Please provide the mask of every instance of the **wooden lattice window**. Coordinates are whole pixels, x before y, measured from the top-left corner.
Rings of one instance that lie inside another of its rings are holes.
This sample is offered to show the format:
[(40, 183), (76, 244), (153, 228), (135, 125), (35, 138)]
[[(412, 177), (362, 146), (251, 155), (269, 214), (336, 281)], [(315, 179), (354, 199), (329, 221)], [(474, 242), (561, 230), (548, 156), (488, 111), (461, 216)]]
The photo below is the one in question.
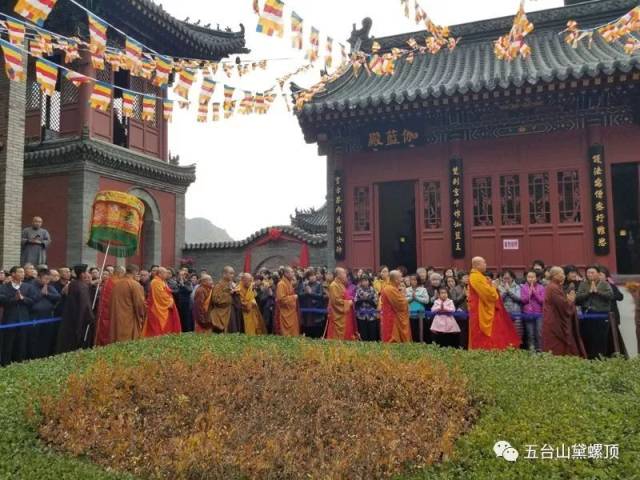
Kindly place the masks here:
[(27, 92), (26, 107), (28, 111), (37, 111), (41, 110), (42, 100), (43, 95), (40, 87), (38, 83), (34, 80), (29, 80), (27, 87)]
[(492, 189), (492, 181), (491, 177), (478, 177), (473, 179), (472, 183), (473, 191), (473, 208), (474, 226), (490, 226), (494, 225), (493, 216)]
[(561, 224), (573, 223), (577, 223), (581, 222), (581, 202), (579, 180), (579, 175), (577, 170), (569, 170), (567, 171), (562, 171), (557, 174), (559, 201), (559, 219)]
[(424, 215), (424, 224), (426, 229), (438, 229), (442, 227), (441, 204), (441, 198), (440, 181), (429, 181), (423, 183)]
[(369, 187), (356, 187), (354, 190), (354, 213), (355, 217), (354, 230), (358, 232), (370, 231), (370, 219)]
[(529, 219), (531, 224), (546, 224), (551, 223), (550, 200), (549, 175), (548, 173), (529, 174)]
[(518, 175), (505, 175), (500, 177), (500, 190), (501, 212), (502, 225), (518, 225), (522, 224), (521, 213), (520, 183)]
[[(133, 114), (133, 119), (140, 121), (142, 121), (142, 105), (143, 99), (141, 95), (134, 95)], [(145, 92), (145, 80), (139, 77), (131, 76), (130, 81), (131, 86), (131, 90), (138, 92)]]

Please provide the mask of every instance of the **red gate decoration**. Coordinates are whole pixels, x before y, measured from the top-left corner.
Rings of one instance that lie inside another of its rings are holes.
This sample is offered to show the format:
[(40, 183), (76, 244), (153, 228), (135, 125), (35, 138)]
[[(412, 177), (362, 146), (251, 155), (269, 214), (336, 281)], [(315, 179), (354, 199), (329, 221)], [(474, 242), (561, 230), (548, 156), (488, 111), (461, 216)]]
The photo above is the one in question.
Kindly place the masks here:
[(251, 266), (252, 260), (252, 249), (272, 242), (285, 241), (297, 243), (301, 245), (299, 261), (299, 267), (304, 268), (309, 267), (309, 250), (306, 242), (284, 233), (280, 228), (270, 228), (266, 237), (256, 242), (246, 250), (244, 262), (244, 272), (248, 273), (252, 272)]

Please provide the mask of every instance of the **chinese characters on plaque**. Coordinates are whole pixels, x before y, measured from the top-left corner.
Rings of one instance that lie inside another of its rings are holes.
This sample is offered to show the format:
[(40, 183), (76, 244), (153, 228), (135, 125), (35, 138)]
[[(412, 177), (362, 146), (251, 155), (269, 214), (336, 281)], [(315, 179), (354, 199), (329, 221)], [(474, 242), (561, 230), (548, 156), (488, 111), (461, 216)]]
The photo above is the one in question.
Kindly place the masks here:
[(589, 149), (589, 153), (591, 176), (591, 199), (593, 220), (594, 242), (595, 255), (608, 255), (610, 251), (609, 239), (608, 212), (605, 175), (604, 148), (602, 145), (594, 145)]
[(422, 135), (413, 129), (409, 128), (398, 128), (392, 127), (368, 132), (367, 137), (367, 149), (374, 150), (381, 150), (390, 148), (405, 147), (413, 147), (420, 144), (422, 139)]
[(337, 260), (345, 260), (345, 250), (344, 199), (344, 193), (343, 176), (341, 171), (336, 171), (334, 175), (334, 230), (335, 234), (334, 249), (334, 258)]
[(449, 173), (450, 183), (449, 187), (450, 195), (451, 227), (452, 249), (452, 256), (457, 259), (465, 257), (464, 213), (463, 176), (463, 161), (459, 158), (452, 158), (449, 163)]

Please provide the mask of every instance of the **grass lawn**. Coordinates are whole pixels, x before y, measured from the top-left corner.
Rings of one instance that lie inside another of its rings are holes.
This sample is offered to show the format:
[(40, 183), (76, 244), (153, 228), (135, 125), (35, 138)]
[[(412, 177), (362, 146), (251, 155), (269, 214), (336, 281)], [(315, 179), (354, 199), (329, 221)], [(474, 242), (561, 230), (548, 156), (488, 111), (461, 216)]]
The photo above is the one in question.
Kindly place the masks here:
[[(591, 362), (575, 359), (530, 354), (522, 351), (497, 353), (459, 351), (418, 345), (386, 346), (375, 344), (354, 343), (349, 347), (361, 351), (388, 351), (404, 360), (430, 357), (456, 368), (469, 379), (471, 392), (479, 412), (479, 417), (470, 432), (457, 441), (452, 459), (422, 471), (410, 478), (473, 479), (640, 479), (640, 359), (628, 361), (620, 359)], [(82, 372), (99, 359), (109, 361), (121, 357), (134, 364), (140, 359), (161, 358), (168, 353), (194, 360), (207, 351), (233, 356), (248, 349), (276, 349), (284, 355), (297, 356), (301, 345), (312, 343), (306, 340), (292, 340), (274, 337), (212, 336), (183, 335), (120, 345), (66, 355), (46, 360), (17, 365), (0, 370), (0, 479), (34, 480), (93, 479), (132, 479), (129, 475), (105, 471), (85, 460), (52, 452), (38, 440), (36, 432), (39, 417), (31, 418), (26, 414), (41, 395), (58, 391), (71, 373)], [(527, 445), (536, 445), (539, 457), (542, 446), (561, 447), (575, 444), (618, 444), (619, 459), (526, 460)], [(520, 452), (520, 458), (513, 464), (495, 456), (492, 449), (497, 440), (506, 440)], [(316, 342), (323, 348), (329, 348), (330, 343)]]

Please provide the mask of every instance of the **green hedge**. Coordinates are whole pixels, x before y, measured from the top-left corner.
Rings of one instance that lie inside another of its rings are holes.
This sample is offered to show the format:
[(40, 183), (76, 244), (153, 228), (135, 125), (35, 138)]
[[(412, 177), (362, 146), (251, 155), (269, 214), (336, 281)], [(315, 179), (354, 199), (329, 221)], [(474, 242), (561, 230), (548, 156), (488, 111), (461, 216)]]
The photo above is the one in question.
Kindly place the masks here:
[[(408, 359), (428, 355), (458, 368), (469, 377), (472, 391), (480, 410), (480, 417), (471, 431), (457, 442), (453, 458), (420, 474), (417, 478), (468, 479), (632, 479), (640, 477), (640, 359), (628, 361), (620, 359), (593, 362), (518, 352), (495, 353), (458, 351), (415, 345), (387, 347), (376, 344), (353, 344), (353, 348), (378, 351), (389, 348), (396, 355)], [(204, 336), (184, 335), (119, 345), (0, 369), (0, 479), (38, 480), (87, 479), (131, 479), (131, 476), (104, 471), (82, 459), (71, 458), (50, 451), (38, 441), (36, 434), (37, 415), (28, 415), (41, 393), (58, 390), (70, 373), (81, 371), (97, 359), (125, 358), (133, 363), (140, 358), (160, 358), (167, 352), (177, 353), (187, 358), (195, 358), (208, 349), (231, 356), (247, 348), (275, 348), (287, 355), (294, 355), (303, 341), (270, 337), (252, 338), (237, 336)], [(619, 460), (524, 460), (527, 444), (559, 446), (577, 444), (619, 444), (620, 452)], [(520, 453), (520, 459), (514, 464), (495, 457), (491, 448), (498, 439), (509, 441)]]

